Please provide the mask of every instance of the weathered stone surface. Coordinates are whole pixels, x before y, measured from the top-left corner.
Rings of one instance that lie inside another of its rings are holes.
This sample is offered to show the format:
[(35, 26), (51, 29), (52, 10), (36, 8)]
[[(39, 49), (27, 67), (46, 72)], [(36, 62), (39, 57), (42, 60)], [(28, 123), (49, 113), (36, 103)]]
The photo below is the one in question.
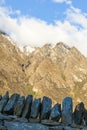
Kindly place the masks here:
[(10, 98), (4, 109), (4, 113), (11, 115), (12, 115), (14, 110), (14, 106), (17, 101), (19, 97), (19, 94), (13, 94)]
[(28, 120), (25, 118), (15, 118), (11, 121), (23, 123), (28, 123)]
[(42, 107), (41, 112), (41, 120), (44, 119), (49, 119), (50, 114), (52, 105), (52, 100), (49, 98), (45, 96), (44, 95), (42, 102), (42, 106), (41, 109)]
[(41, 99), (39, 97), (38, 99), (34, 99), (34, 100), (31, 107), (31, 118), (35, 118), (34, 119), (38, 117), (40, 113), (41, 107)]
[(0, 101), (0, 112), (2, 112), (5, 106), (9, 99), (9, 93), (7, 91), (5, 95), (4, 95)]
[(83, 121), (84, 115), (85, 110), (83, 102), (79, 103), (76, 107), (73, 115), (74, 119), (74, 123), (78, 125), (81, 125)]
[(5, 122), (5, 126), (6, 126), (8, 130), (49, 130), (49, 128), (40, 124), (36, 123), (35, 124), (31, 123), (25, 123), (11, 122)]
[(25, 97), (23, 95), (22, 97), (18, 98), (18, 100), (15, 105), (14, 108), (14, 115), (19, 116), (21, 116), (23, 108), (24, 108)]
[(38, 118), (39, 119), (35, 118), (37, 119), (31, 118), (29, 118), (29, 122), (32, 123), (40, 123), (40, 119)]
[(13, 116), (7, 115), (9, 116), (5, 115), (2, 115), (4, 114), (0, 113), (0, 120), (3, 120), (1, 121), (6, 120), (11, 121), (12, 120), (18, 117), (15, 116)]
[(1, 101), (2, 97), (0, 94), (0, 99)]
[(74, 128), (67, 126), (62, 126), (61, 125), (57, 126), (49, 127), (49, 130), (81, 130), (78, 128)]
[(52, 109), (51, 108), (51, 112), (50, 116), (51, 120), (58, 121), (59, 121), (59, 120), (61, 116), (61, 105), (57, 103), (57, 105), (56, 103)]
[(41, 120), (41, 124), (49, 126), (56, 126), (60, 125), (60, 123), (52, 120), (46, 120), (48, 119), (44, 120)]
[(73, 103), (72, 102), (72, 98), (68, 97), (67, 97), (63, 100), (62, 105), (62, 123), (69, 125), (72, 124), (72, 107)]
[(0, 130), (7, 130), (5, 126), (1, 125), (0, 126)]
[(29, 119), (28, 118), (30, 117), (31, 107), (33, 99), (33, 96), (32, 95), (28, 95), (26, 98), (25, 105), (22, 113), (22, 117)]

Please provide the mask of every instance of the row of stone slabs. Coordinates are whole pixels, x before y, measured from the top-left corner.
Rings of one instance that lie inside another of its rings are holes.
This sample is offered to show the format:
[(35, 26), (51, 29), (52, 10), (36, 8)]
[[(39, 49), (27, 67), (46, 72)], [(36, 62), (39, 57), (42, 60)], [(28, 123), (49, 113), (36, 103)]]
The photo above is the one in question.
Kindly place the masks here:
[(87, 125), (87, 113), (85, 107), (84, 109), (84, 104), (82, 102), (77, 105), (74, 112), (73, 114), (73, 106), (72, 99), (73, 98), (69, 97), (64, 98), (63, 102), (62, 103), (62, 110), (61, 108), (61, 104), (55, 104), (52, 108), (52, 100), (49, 98), (45, 96), (43, 97), (42, 102), (40, 98), (35, 99), (34, 100), (32, 95), (28, 95), (25, 100), (25, 97), (23, 96), (18, 95), (20, 94), (14, 94), (9, 97), (9, 93), (7, 91), (6, 94), (2, 97), (1, 95), (0, 98), (0, 113), (2, 113), (6, 115), (14, 115), (20, 117), (26, 118), (30, 120), (30, 121), (41, 122), (39, 121), (48, 119), (59, 122), (61, 118), (61, 121), (62, 123), (67, 125), (71, 125), (73, 122), (78, 125)]

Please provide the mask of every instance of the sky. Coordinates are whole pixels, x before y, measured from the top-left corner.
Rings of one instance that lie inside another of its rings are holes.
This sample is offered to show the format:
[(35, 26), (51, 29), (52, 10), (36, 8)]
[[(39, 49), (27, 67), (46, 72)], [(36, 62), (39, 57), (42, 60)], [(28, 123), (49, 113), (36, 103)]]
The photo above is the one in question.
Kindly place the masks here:
[(82, 51), (80, 52), (86, 56), (87, 56), (87, 9), (87, 0), (0, 0), (0, 30), (2, 30), (9, 34), (11, 38), (15, 40), (20, 48), (21, 47), (28, 45), (31, 47), (40, 47), (44, 45), (45, 44), (49, 43), (53, 45), (54, 45), (59, 42), (63, 42), (71, 47), (74, 46), (79, 50)]

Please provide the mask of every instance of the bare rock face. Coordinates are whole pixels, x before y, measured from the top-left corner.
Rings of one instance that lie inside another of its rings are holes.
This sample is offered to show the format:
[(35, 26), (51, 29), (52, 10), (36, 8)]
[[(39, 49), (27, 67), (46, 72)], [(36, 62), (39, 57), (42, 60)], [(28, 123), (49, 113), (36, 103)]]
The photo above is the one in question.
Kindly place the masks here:
[(9, 91), (11, 94), (19, 92), (22, 95), (26, 95), (30, 93), (31, 94), (40, 95), (40, 97), (45, 96), (43, 95), (48, 96), (52, 98), (54, 103), (60, 101), (61, 102), (65, 96), (70, 96), (74, 99), (75, 105), (78, 102), (84, 101), (85, 104), (87, 104), (87, 99), (86, 101), (87, 93), (86, 95), (87, 85), (87, 58), (85, 57), (74, 47), (71, 48), (61, 42), (57, 43), (55, 46), (51, 46), (51, 44), (47, 44), (40, 48), (41, 47), (36, 48), (32, 53), (29, 53), (29, 55), (25, 55), (25, 53), (20, 51), (15, 42), (6, 34), (2, 31), (0, 33), (0, 86), (1, 94), (6, 93), (4, 92)]

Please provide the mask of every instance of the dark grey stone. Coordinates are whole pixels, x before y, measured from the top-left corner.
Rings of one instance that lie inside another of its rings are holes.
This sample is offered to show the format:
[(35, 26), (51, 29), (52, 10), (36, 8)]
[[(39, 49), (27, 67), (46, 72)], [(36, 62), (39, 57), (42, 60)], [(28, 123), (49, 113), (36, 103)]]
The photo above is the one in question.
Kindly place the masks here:
[(52, 107), (50, 116), (51, 120), (58, 121), (60, 120), (61, 114), (61, 104), (57, 104), (59, 103), (55, 104), (53, 108)]
[(49, 119), (50, 114), (52, 105), (52, 100), (49, 98), (45, 96), (44, 96), (42, 101), (41, 114), (41, 120), (45, 119)]
[(10, 98), (4, 109), (4, 113), (11, 115), (13, 114), (15, 104), (17, 101), (19, 97), (19, 94), (13, 94)]
[(33, 96), (32, 95), (28, 95), (26, 98), (25, 105), (22, 113), (22, 117), (29, 119), (30, 115), (32, 102), (33, 100)]
[(40, 124), (36, 123), (35, 124), (31, 123), (25, 123), (11, 122), (5, 122), (5, 126), (6, 126), (8, 130), (49, 130), (49, 128)]
[(6, 93), (2, 98), (0, 101), (0, 112), (2, 112), (9, 99), (9, 93), (7, 91)]
[(84, 115), (85, 110), (83, 102), (82, 102), (80, 103), (76, 106), (76, 107), (74, 111), (73, 118), (74, 116), (74, 123), (78, 125), (81, 125), (83, 121)]
[(1, 125), (0, 126), (0, 130), (7, 130), (7, 128), (5, 126)]
[(18, 99), (18, 100), (15, 105), (14, 108), (14, 115), (19, 116), (20, 117), (22, 113), (24, 107), (25, 97), (23, 96), (19, 98)]
[(35, 118), (34, 119), (38, 117), (40, 113), (41, 107), (41, 99), (39, 97), (38, 99), (34, 99), (34, 100), (31, 107), (31, 118)]
[(2, 97), (0, 94), (0, 99), (1, 101)]
[(3, 120), (1, 121), (6, 120), (11, 121), (12, 120), (18, 117), (13, 116), (5, 115), (4, 116), (1, 112), (0, 114), (0, 120)]
[(19, 118), (21, 117), (17, 118), (19, 117), (15, 118), (11, 121), (15, 122), (26, 123), (28, 123), (28, 120), (25, 118)]
[(67, 125), (73, 124), (72, 123), (72, 111), (73, 107), (72, 98), (68, 97), (67, 97), (63, 100), (62, 105), (62, 123), (66, 124)]

